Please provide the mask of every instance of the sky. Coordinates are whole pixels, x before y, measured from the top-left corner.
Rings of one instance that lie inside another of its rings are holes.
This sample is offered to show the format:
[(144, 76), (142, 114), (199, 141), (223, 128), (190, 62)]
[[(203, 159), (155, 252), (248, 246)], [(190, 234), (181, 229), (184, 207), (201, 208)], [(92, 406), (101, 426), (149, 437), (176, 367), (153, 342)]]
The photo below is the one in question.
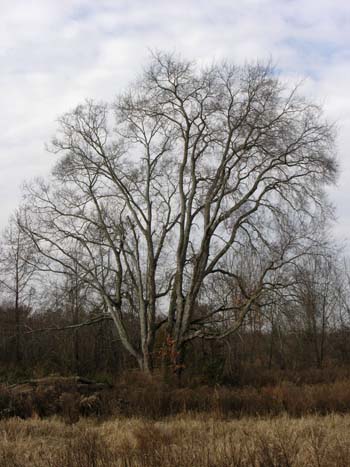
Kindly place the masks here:
[(251, 61), (271, 60), (290, 83), (303, 80), (302, 91), (313, 100), (323, 105), (327, 119), (337, 126), (337, 147), (340, 175), (337, 185), (328, 191), (336, 210), (335, 234), (342, 240), (350, 237), (350, 61), (350, 1), (343, 0), (117, 0), (0, 0), (0, 207), (0, 229), (4, 228), (10, 215), (18, 207), (23, 181), (48, 174), (55, 161), (55, 156), (46, 152), (45, 145), (54, 135), (58, 117), (88, 98), (111, 101), (119, 92), (123, 91), (148, 62), (151, 50), (174, 51), (201, 64), (223, 59), (239, 64)]

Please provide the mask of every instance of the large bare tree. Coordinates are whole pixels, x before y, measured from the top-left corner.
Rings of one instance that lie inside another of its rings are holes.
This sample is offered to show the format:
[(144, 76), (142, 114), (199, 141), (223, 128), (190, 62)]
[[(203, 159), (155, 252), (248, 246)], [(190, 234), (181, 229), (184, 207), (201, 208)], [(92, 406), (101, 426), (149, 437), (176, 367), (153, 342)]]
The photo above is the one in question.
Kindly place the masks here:
[[(333, 130), (324, 119), (320, 108), (299, 95), (297, 86), (289, 90), (269, 65), (247, 65), (242, 67), (226, 64), (202, 67), (174, 56), (160, 53), (155, 55), (139, 79), (111, 105), (88, 101), (60, 118), (58, 133), (50, 149), (60, 155), (50, 180), (33, 182), (26, 190), (26, 208), (20, 224), (42, 254), (42, 268), (57, 272), (80, 271), (81, 277), (103, 300), (105, 309), (112, 317), (124, 347), (137, 359), (140, 368), (151, 371), (156, 332), (164, 325), (179, 359), (186, 342), (197, 337), (218, 338), (234, 332), (267, 290), (284, 285), (278, 279), (280, 273), (308, 249), (315, 221), (328, 208), (323, 187), (334, 180), (336, 169), (333, 152)], [(125, 323), (135, 314), (139, 320), (138, 341)], [(220, 283), (230, 283), (226, 294), (215, 293)], [(71, 254), (79, 247), (79, 258)]]

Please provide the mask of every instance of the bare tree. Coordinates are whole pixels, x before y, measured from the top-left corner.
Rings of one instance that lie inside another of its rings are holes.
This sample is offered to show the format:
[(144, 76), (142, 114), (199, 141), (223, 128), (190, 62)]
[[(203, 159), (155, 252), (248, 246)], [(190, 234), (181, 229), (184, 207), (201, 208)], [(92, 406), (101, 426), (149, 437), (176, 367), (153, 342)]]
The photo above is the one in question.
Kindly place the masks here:
[(17, 364), (21, 359), (21, 337), (22, 329), (21, 316), (25, 308), (29, 308), (34, 292), (34, 288), (32, 279), (36, 270), (34, 260), (35, 252), (32, 243), (28, 241), (28, 237), (22, 232), (17, 223), (17, 219), (13, 217), (3, 234), (0, 245), (0, 290), (5, 301), (12, 305), (14, 312), (15, 322), (16, 358)]
[[(193, 63), (162, 53), (155, 55), (139, 80), (111, 106), (88, 101), (60, 118), (58, 135), (53, 141), (51, 149), (61, 155), (49, 181), (37, 181), (26, 188), (27, 206), (20, 225), (43, 255), (42, 268), (59, 272), (72, 268), (71, 260), (77, 261), (82, 280), (99, 294), (113, 319), (123, 345), (137, 360), (140, 368), (151, 372), (155, 335), (163, 323), (180, 359), (185, 343), (198, 337), (216, 339), (228, 335), (238, 329), (247, 314), (267, 290), (278, 285), (279, 271), (298, 259), (308, 246), (315, 219), (328, 207), (322, 188), (334, 180), (336, 169), (333, 154), (333, 130), (323, 119), (321, 109), (300, 96), (297, 88), (286, 89), (272, 67), (257, 64), (241, 67), (225, 64), (200, 69)], [(214, 294), (216, 284), (229, 278), (237, 296), (234, 302)], [(139, 317), (138, 343), (129, 333), (125, 322), (131, 315)], [(198, 316), (198, 304), (209, 304), (208, 313)], [(78, 245), (82, 254), (75, 260), (70, 251)], [(241, 267), (244, 262), (252, 264), (252, 271)], [(224, 319), (226, 326), (213, 325)], [(115, 118), (113, 127), (111, 108)]]

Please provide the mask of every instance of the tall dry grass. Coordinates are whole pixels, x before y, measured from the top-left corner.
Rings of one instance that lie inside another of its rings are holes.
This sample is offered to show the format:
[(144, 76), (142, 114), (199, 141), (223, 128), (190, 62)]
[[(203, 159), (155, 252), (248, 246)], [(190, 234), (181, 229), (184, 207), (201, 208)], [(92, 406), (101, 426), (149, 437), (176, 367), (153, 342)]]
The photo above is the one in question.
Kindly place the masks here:
[(323, 417), (315, 416), (293, 419), (285, 415), (271, 419), (245, 418), (230, 421), (207, 415), (208, 416), (183, 416), (160, 421), (121, 418), (100, 423), (91, 419), (80, 421), (71, 427), (56, 418), (43, 420), (35, 419), (22, 420), (14, 419), (0, 421), (0, 467), (167, 467), (227, 467), (231, 466), (242, 467), (254, 466), (259, 467), (323, 467), (348, 466), (350, 461), (350, 415), (330, 415)]

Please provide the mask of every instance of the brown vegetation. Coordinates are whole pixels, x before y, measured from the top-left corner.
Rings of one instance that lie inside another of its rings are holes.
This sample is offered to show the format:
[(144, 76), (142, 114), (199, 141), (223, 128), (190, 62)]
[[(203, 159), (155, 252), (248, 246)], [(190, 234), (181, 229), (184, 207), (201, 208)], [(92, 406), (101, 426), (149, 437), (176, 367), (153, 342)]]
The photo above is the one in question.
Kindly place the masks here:
[(156, 419), (183, 413), (209, 413), (214, 412), (222, 417), (233, 417), (238, 418), (249, 415), (254, 416), (275, 416), (282, 413), (287, 413), (292, 416), (298, 417), (308, 414), (346, 413), (350, 411), (350, 380), (344, 380), (331, 383), (309, 384), (298, 385), (292, 382), (282, 382), (274, 386), (232, 388), (220, 386), (203, 386), (180, 388), (171, 388), (165, 385), (160, 385), (154, 380), (147, 383), (134, 382), (133, 386), (124, 384), (116, 385), (108, 398), (109, 410), (111, 414), (122, 414), (128, 416), (138, 416)]
[(97, 417), (104, 419), (117, 416), (140, 417), (152, 420), (156, 420), (175, 415), (193, 413), (213, 413), (223, 418), (241, 418), (245, 416), (275, 416), (285, 413), (296, 418), (310, 414), (350, 413), (350, 380), (347, 379), (307, 384), (290, 380), (256, 387), (250, 386), (238, 387), (198, 385), (179, 387), (166, 384), (158, 377), (149, 378), (140, 372), (127, 374), (111, 387), (105, 384), (83, 384), (79, 378), (48, 378), (10, 387), (3, 385), (0, 389), (0, 418), (15, 416), (25, 419), (33, 416), (43, 418), (57, 414), (62, 416), (66, 423), (71, 424), (76, 423), (80, 417)]
[(138, 419), (117, 419), (98, 424), (84, 420), (70, 427), (57, 419), (53, 419), (41, 421), (36, 419), (26, 420), (12, 419), (0, 422), (0, 467), (22, 467), (27, 466), (44, 467), (124, 467), (128, 466), (153, 467), (180, 466), (184, 467), (273, 466), (285, 467), (294, 466), (324, 467), (329, 466), (347, 466), (350, 453), (350, 442), (348, 431), (350, 421), (349, 416), (331, 415), (326, 417), (306, 417), (294, 420), (284, 416), (271, 420), (249, 418), (233, 421), (226, 421), (213, 417), (184, 417), (155, 422)]

